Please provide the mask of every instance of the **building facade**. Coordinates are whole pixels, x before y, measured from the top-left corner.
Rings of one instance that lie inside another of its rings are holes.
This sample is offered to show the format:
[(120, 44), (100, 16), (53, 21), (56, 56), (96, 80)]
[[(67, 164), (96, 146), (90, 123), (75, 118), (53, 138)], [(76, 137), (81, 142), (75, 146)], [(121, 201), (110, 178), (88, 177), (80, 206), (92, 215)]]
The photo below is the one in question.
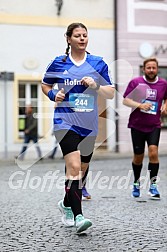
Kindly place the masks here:
[[(0, 5), (0, 32), (1, 36), (0, 43), (0, 89), (2, 96), (0, 101), (1, 109), (0, 118), (1, 122), (0, 141), (0, 158), (13, 156), (18, 154), (22, 145), (25, 113), (25, 105), (31, 103), (35, 108), (35, 112), (38, 117), (38, 130), (40, 138), (40, 144), (44, 156), (52, 147), (51, 132), (52, 130), (53, 104), (42, 94), (40, 85), (43, 74), (47, 66), (56, 55), (64, 54), (66, 47), (66, 43), (64, 35), (68, 25), (73, 22), (82, 22), (88, 27), (89, 35), (89, 40), (88, 51), (93, 54), (103, 56), (107, 63), (110, 65), (114, 58), (114, 1), (110, 0), (71, 0), (67, 1), (47, 0), (17, 0), (13, 1), (5, 0), (1, 0)], [(113, 108), (106, 117), (106, 107), (114, 108), (113, 101), (107, 101), (100, 100), (100, 109), (99, 113), (105, 114), (105, 117), (101, 117), (99, 125), (100, 134), (97, 140), (97, 146), (104, 142), (107, 147), (111, 144), (105, 140), (110, 132), (110, 126), (114, 121), (114, 115)], [(113, 145), (115, 139), (113, 131), (111, 140)], [(111, 120), (105, 118), (110, 116)]]
[[(117, 2), (116, 20), (117, 32), (116, 38), (117, 42), (117, 72), (116, 76), (117, 82), (117, 102), (118, 120), (117, 124), (118, 126), (117, 130), (118, 134), (117, 139), (120, 153), (133, 151), (130, 139), (130, 131), (127, 127), (127, 125), (130, 109), (122, 105), (122, 95), (130, 79), (137, 76), (142, 75), (142, 64), (144, 59), (150, 57), (157, 57), (159, 64), (159, 75), (167, 80), (167, 18), (166, 20), (167, 12), (167, 0), (127, 0), (123, 1), (119, 0)], [(162, 129), (159, 148), (160, 152), (166, 152), (167, 147), (166, 143), (167, 137), (167, 116), (162, 119)]]
[[(22, 143), (25, 113), (25, 105), (31, 103), (35, 108), (36, 116), (38, 116), (38, 128), (40, 139), (40, 143), (44, 156), (48, 153), (53, 146), (53, 142), (51, 134), (52, 130), (53, 104), (42, 94), (40, 85), (42, 77), (48, 63), (57, 55), (64, 54), (66, 46), (64, 35), (67, 26), (73, 22), (82, 22), (88, 27), (89, 37), (88, 51), (93, 54), (103, 56), (105, 60), (109, 65), (114, 84), (116, 82), (116, 96), (112, 101), (99, 99), (99, 135), (97, 139), (96, 147), (100, 146), (108, 151), (124, 153), (132, 152), (132, 148), (130, 138), (130, 130), (126, 127), (130, 110), (122, 105), (122, 95), (130, 79), (141, 74), (142, 74), (142, 63), (144, 59), (151, 56), (155, 56), (158, 58), (160, 67), (159, 75), (167, 79), (167, 63), (166, 59), (167, 51), (167, 21), (166, 17), (167, 11), (167, 0), (67, 0), (31, 0), (27, 1), (23, 0), (17, 0), (13, 1), (5, 0), (1, 0), (0, 5), (0, 32), (1, 36), (0, 43), (0, 89), (2, 96), (0, 101), (1, 109), (0, 118), (1, 122), (0, 141), (0, 158), (10, 158), (19, 153)], [(162, 119), (162, 132), (160, 142), (160, 151), (166, 152), (167, 126), (167, 121), (166, 117)]]

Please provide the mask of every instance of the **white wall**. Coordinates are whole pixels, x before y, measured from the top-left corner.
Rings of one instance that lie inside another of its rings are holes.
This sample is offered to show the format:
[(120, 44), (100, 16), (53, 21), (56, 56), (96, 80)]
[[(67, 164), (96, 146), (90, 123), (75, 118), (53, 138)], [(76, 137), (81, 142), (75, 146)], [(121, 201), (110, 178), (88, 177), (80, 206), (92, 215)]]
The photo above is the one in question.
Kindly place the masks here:
[[(109, 0), (72, 0), (64, 1), (61, 16), (57, 18), (57, 9), (53, 0), (31, 0), (27, 1), (19, 0), (12, 1), (6, 0), (1, 0), (0, 5), (0, 32), (1, 36), (0, 43), (0, 71), (14, 72), (17, 77), (17, 75), (28, 76), (41, 76), (52, 59), (57, 55), (64, 54), (66, 47), (66, 41), (64, 35), (68, 21), (74, 21), (79, 22), (84, 20), (89, 32), (89, 38), (88, 51), (93, 54), (103, 56), (106, 62), (109, 64), (113, 61), (114, 55), (114, 36), (113, 29), (106, 27), (105, 29), (105, 21), (113, 18), (113, 1)], [(8, 150), (14, 151), (17, 153), (20, 151), (21, 145), (14, 142), (15, 137), (13, 133), (14, 119), (13, 106), (16, 106), (13, 101), (15, 94), (13, 92), (13, 83), (8, 87), (7, 93), (8, 99), (7, 114), (8, 126), (2, 125), (0, 133), (1, 150), (3, 153), (4, 147), (4, 137), (5, 127), (6, 127), (8, 139)], [(29, 17), (41, 18), (39, 17), (43, 16), (43, 21), (44, 25), (40, 24), (27, 24), (30, 22)], [(52, 17), (54, 17), (53, 21), (51, 25), (45, 25), (45, 22)], [(4, 121), (4, 109), (0, 115), (0, 121)], [(0, 104), (4, 107), (4, 101), (2, 97)], [(27, 67), (27, 65), (34, 65), (32, 69)], [(20, 25), (20, 16), (24, 23)], [(0, 90), (3, 92), (3, 88), (1, 84)], [(53, 24), (55, 20), (55, 26)]]
[[(57, 55), (64, 54), (66, 47), (66, 41), (64, 35), (67, 27), (42, 27), (38, 26), (34, 27), (30, 26), (17, 26), (1, 25), (1, 29), (0, 54), (1, 55), (0, 60), (1, 71), (11, 71), (19, 73), (33, 73), (33, 70), (27, 70), (24, 66), (24, 62), (27, 60), (32, 59), (36, 60), (38, 64), (34, 72), (43, 72), (48, 63)], [(113, 60), (113, 47), (114, 49), (113, 40), (113, 31), (109, 30), (100, 30), (92, 29), (88, 27), (89, 31), (89, 38), (88, 51), (93, 54), (99, 55), (104, 57), (106, 61), (110, 64)]]
[[(63, 4), (62, 8), (61, 13), (62, 16), (68, 18), (73, 18), (77, 19), (86, 18), (96, 19), (105, 18), (113, 18), (113, 11), (112, 13), (113, 5), (113, 0), (63, 0)], [(14, 0), (13, 1), (9, 0), (1, 0), (0, 5), (0, 11), (3, 13), (22, 15), (47, 16), (53, 17), (57, 15), (57, 11), (56, 2), (55, 0)]]

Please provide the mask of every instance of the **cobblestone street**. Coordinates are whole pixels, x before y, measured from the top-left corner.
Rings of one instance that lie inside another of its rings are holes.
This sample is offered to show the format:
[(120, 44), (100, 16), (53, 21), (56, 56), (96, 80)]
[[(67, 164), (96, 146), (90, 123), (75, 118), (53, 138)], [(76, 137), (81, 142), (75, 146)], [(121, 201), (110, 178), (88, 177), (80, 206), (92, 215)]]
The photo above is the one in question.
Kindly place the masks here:
[(57, 204), (64, 194), (64, 160), (57, 160), (51, 161), (45, 160), (38, 162), (28, 169), (24, 169), (13, 162), (1, 162), (0, 169), (0, 252), (22, 252), (26, 251), (33, 252), (72, 252), (97, 252), (107, 252), (112, 251), (116, 252), (127, 251), (138, 252), (150, 252), (152, 251), (167, 252), (167, 235), (166, 231), (167, 223), (167, 157), (160, 157), (160, 166), (159, 177), (160, 175), (159, 190), (162, 197), (160, 201), (152, 200), (148, 198), (147, 194), (148, 190), (147, 163), (147, 159), (145, 159), (142, 174), (142, 179), (143, 185), (141, 197), (137, 199), (131, 198), (131, 187), (133, 179), (131, 168), (131, 158), (117, 158), (101, 160), (93, 160), (91, 163), (89, 176), (87, 184), (87, 188), (93, 197), (90, 201), (83, 200), (83, 210), (84, 216), (90, 218), (94, 225), (81, 235), (77, 235), (74, 228), (65, 228), (61, 222), (61, 216)]

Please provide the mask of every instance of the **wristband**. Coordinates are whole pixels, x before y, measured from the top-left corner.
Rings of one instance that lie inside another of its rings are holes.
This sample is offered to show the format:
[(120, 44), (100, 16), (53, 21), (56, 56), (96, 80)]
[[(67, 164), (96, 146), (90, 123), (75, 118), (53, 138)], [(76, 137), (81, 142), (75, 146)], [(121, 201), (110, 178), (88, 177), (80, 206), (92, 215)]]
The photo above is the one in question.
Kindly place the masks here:
[(53, 92), (55, 91), (52, 89), (48, 92), (48, 96), (51, 101), (55, 101), (55, 97), (57, 92)]
[(95, 91), (99, 90), (100, 86), (100, 84), (96, 83), (96, 88), (93, 90), (97, 90)]

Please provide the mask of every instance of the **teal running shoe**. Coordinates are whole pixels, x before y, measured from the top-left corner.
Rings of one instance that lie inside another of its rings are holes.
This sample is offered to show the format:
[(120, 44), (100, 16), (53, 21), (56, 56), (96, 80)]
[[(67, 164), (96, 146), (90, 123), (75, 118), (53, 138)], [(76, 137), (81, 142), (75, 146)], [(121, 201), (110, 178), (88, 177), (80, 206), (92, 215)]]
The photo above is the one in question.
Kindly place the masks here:
[(75, 221), (76, 232), (79, 233), (80, 233), (86, 230), (91, 226), (92, 226), (92, 222), (88, 219), (85, 219), (83, 215), (81, 214), (80, 214), (76, 216)]
[(63, 224), (67, 227), (71, 227), (74, 226), (74, 217), (73, 213), (71, 209), (71, 207), (65, 207), (63, 203), (63, 200), (62, 200), (58, 202), (58, 207), (62, 215), (61, 219)]

